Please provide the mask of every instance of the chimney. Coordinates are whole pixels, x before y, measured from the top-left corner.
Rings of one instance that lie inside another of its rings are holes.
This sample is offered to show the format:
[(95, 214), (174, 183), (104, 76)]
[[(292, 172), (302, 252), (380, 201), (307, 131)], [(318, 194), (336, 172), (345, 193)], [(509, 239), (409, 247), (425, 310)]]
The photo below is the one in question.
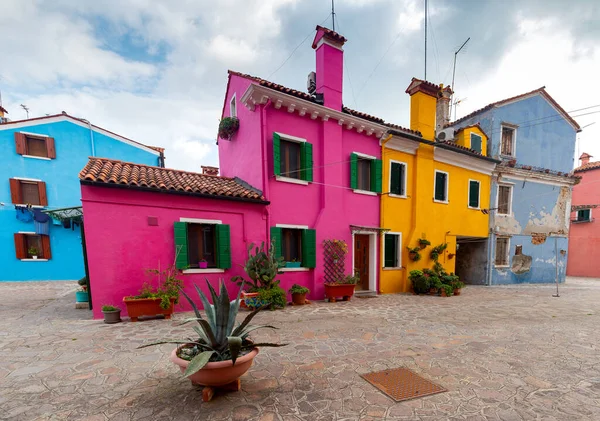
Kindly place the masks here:
[(422, 80), (416, 78), (412, 78), (411, 82), (406, 91), (411, 97), (410, 110), (410, 129), (416, 131), (420, 132), (425, 140), (435, 141), (436, 114), (437, 100), (440, 87), (430, 82)]
[(589, 154), (584, 152), (579, 158), (581, 160), (581, 164), (582, 166), (588, 164), (590, 160), (593, 156), (589, 155)]
[(324, 100), (323, 105), (327, 107), (338, 111), (342, 110), (343, 65), (343, 45), (347, 41), (345, 37), (329, 29), (320, 26), (316, 26), (317, 33), (313, 41), (312, 48), (316, 50), (316, 93), (323, 94)]
[(438, 93), (436, 109), (436, 136), (442, 129), (443, 131), (444, 126), (450, 122), (449, 108), (450, 104), (450, 100), (453, 93), (449, 85), (444, 88), (443, 84), (440, 84), (440, 89)]
[(219, 174), (219, 169), (218, 167), (206, 166), (201, 166), (203, 176), (204, 175), (218, 176)]

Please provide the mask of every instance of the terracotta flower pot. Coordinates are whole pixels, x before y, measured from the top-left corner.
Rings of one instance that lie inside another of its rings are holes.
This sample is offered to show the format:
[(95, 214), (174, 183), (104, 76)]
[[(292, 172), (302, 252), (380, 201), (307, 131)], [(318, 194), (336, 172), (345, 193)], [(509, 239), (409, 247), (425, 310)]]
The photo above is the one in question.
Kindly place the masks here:
[(171, 303), (170, 307), (166, 309), (161, 308), (160, 305), (161, 299), (157, 298), (144, 298), (138, 299), (130, 297), (124, 297), (123, 301), (127, 308), (128, 314), (132, 322), (137, 322), (139, 317), (144, 316), (151, 316), (164, 315), (166, 319), (170, 319), (174, 311), (175, 298), (170, 299)]
[[(234, 366), (231, 360), (207, 363), (203, 368), (194, 374), (188, 377), (192, 383), (207, 386), (212, 386), (216, 387), (226, 385), (236, 380), (249, 370), (252, 364), (254, 359), (259, 352), (259, 348), (255, 348), (250, 352), (243, 356), (239, 357)], [(169, 359), (179, 367), (183, 374), (190, 362), (178, 357), (176, 353), (177, 349), (173, 349)]]
[(429, 294), (432, 295), (437, 295), (438, 291), (438, 289), (436, 288), (430, 288)]
[(455, 296), (457, 296), (461, 294), (461, 289), (459, 288), (456, 289), (455, 288), (453, 292)]
[(325, 294), (327, 299), (328, 297), (329, 302), (335, 302), (338, 297), (343, 297), (343, 301), (349, 301), (354, 294), (355, 284), (325, 284)]
[(306, 293), (302, 294), (298, 293), (294, 293), (293, 295), (292, 293), (292, 301), (294, 305), (304, 305), (306, 301)]

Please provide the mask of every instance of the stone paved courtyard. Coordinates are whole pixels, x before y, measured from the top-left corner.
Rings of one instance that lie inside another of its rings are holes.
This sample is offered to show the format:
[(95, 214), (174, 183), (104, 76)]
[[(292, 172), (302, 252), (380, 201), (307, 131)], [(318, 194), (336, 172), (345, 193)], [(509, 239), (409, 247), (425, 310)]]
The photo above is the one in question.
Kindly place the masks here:
[[(0, 283), (0, 419), (21, 420), (391, 420), (600, 420), (600, 365), (598, 347), (600, 336), (600, 281), (570, 279), (558, 298), (551, 297), (555, 290), (550, 286), (497, 287), (467, 287), (459, 297), (446, 298), (408, 295), (390, 295), (332, 304), (323, 303), (260, 314), (254, 321), (281, 326), (279, 332), (258, 331), (259, 340), (278, 340), (291, 343), (285, 348), (261, 350), (251, 371), (242, 378), (242, 391), (218, 396), (210, 403), (202, 403), (201, 391), (182, 378), (168, 359), (169, 345), (136, 350), (138, 345), (155, 338), (184, 336), (189, 330), (177, 322), (185, 316), (179, 313), (173, 321), (158, 320), (110, 325), (91, 320), (88, 310), (74, 310), (74, 283)], [(405, 366), (447, 388), (448, 392), (397, 404), (362, 379), (360, 373)]]

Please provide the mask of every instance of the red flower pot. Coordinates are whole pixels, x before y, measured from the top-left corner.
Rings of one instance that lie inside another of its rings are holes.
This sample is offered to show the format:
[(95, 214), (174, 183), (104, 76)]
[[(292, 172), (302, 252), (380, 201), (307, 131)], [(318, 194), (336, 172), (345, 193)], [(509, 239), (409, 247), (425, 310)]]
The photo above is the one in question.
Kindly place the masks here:
[(142, 298), (124, 297), (123, 301), (127, 308), (128, 314), (132, 322), (137, 322), (139, 317), (144, 316), (151, 316), (164, 315), (166, 319), (170, 319), (174, 311), (175, 298), (171, 298), (171, 304), (169, 308), (165, 309), (161, 308), (160, 305), (161, 299), (157, 298)]
[(329, 302), (335, 302), (337, 298), (342, 297), (343, 301), (349, 301), (354, 294), (355, 284), (325, 284), (325, 294), (327, 299), (328, 297)]

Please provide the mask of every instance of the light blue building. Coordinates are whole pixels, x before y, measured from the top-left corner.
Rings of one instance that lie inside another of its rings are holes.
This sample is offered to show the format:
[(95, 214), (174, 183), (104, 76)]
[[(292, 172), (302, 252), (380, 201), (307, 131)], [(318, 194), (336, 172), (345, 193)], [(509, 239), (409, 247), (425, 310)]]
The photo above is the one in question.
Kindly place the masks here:
[(492, 285), (526, 283), (547, 283), (565, 280), (568, 244), (568, 235), (572, 187), (577, 180), (569, 174), (573, 168), (577, 133), (582, 129), (550, 96), (543, 87), (534, 91), (491, 104), (454, 122), (443, 131), (452, 130), (478, 124), (488, 136), (488, 156), (503, 160), (493, 174), (491, 187), (490, 234), (486, 241), (466, 240), (461, 244), (457, 253), (457, 274), (470, 283)]
[(63, 114), (12, 122), (5, 120), (0, 124), (0, 155), (4, 160), (0, 170), (0, 252), (4, 266), (0, 281), (58, 280), (75, 280), (85, 275), (80, 230), (78, 226), (65, 226), (52, 219), (44, 222), (44, 214), (39, 211), (81, 206), (78, 173), (86, 164), (90, 155), (152, 165), (164, 166), (164, 155), (162, 149), (147, 146), (95, 126), (84, 120), (72, 117), (63, 112)]

